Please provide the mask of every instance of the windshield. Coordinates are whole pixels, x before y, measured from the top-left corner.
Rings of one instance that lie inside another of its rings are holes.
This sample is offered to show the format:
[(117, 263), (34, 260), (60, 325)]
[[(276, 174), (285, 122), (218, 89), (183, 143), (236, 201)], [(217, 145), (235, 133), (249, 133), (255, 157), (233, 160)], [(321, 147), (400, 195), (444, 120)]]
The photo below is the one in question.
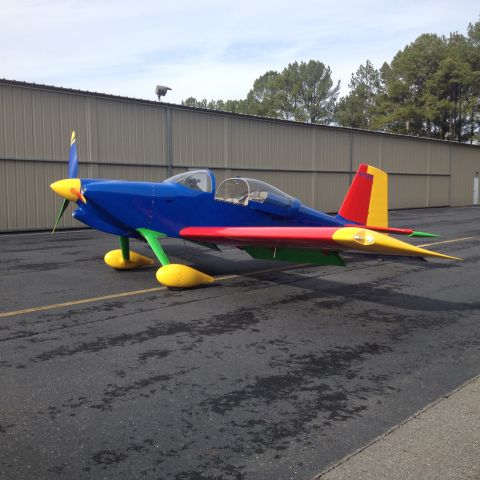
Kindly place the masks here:
[(212, 182), (210, 172), (207, 170), (200, 170), (194, 171), (186, 172), (176, 175), (164, 180), (165, 183), (177, 183), (182, 185), (187, 188), (204, 192), (212, 192)]

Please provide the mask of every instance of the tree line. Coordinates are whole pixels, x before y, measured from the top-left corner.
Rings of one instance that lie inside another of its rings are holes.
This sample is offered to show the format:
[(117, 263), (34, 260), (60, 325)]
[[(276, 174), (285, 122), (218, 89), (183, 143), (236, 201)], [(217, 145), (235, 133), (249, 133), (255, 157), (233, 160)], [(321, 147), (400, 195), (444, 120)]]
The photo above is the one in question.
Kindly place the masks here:
[(398, 52), (390, 63), (386, 62), (378, 69), (368, 60), (352, 75), (347, 96), (339, 98), (340, 82), (333, 83), (331, 69), (320, 61), (296, 62), (290, 64), (280, 72), (270, 71), (256, 79), (246, 98), (239, 100), (198, 100), (192, 97), (182, 101), (182, 105), (311, 123), (318, 123), (463, 142), (480, 143), (480, 21), (468, 26), (467, 35), (452, 33), (448, 37), (434, 34), (424, 34)]

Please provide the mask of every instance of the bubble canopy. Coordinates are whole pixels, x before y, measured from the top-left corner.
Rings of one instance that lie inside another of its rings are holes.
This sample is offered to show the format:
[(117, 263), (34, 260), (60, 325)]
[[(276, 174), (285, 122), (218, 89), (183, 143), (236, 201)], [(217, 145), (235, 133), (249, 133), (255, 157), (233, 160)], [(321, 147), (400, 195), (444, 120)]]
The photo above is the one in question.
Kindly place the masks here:
[[(225, 202), (237, 205), (246, 206), (269, 213), (285, 216), (289, 216), (299, 209), (301, 204), (299, 200), (289, 195), (275, 187), (262, 181), (254, 179), (239, 177), (235, 177), (223, 181), (218, 188), (214, 197), (216, 201)], [(164, 180), (165, 183), (174, 183), (195, 191), (207, 193), (213, 193), (215, 186), (215, 180), (213, 174), (208, 170), (196, 170), (182, 173)]]
[(283, 192), (275, 187), (260, 180), (245, 178), (231, 178), (221, 182), (214, 199), (223, 201), (247, 206), (250, 202), (259, 203), (273, 203), (283, 207), (290, 207), (294, 203), (295, 198)]
[(214, 181), (211, 173), (207, 170), (196, 170), (182, 173), (176, 175), (164, 180), (164, 183), (174, 183), (182, 185), (187, 188), (194, 190), (210, 193), (213, 191)]

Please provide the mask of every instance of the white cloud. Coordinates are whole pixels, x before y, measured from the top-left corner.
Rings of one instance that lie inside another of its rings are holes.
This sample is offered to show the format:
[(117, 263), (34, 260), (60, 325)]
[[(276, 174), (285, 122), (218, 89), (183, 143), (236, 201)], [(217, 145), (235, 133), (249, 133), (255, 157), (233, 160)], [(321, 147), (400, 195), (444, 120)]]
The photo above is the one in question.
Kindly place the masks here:
[(431, 32), (445, 34), (457, 30), (465, 33), (468, 22), (479, 20), (472, 1), (458, 0), (453, 10), (446, 0), (405, 1), (396, 5), (381, 0), (331, 2), (323, 1), (247, 0), (235, 3), (216, 0), (203, 1), (181, 0), (176, 2), (154, 1), (62, 1), (32, 0), (8, 3), (0, 8), (0, 76), (8, 78), (130, 96), (155, 99), (154, 89), (157, 82), (174, 88), (165, 99), (176, 103), (190, 96), (201, 98), (244, 98), (256, 77), (271, 69), (280, 70), (292, 61), (318, 59), (331, 67), (334, 79), (341, 79), (345, 92), (351, 74), (368, 58), (378, 67), (385, 61), (390, 61), (395, 53), (422, 33)]

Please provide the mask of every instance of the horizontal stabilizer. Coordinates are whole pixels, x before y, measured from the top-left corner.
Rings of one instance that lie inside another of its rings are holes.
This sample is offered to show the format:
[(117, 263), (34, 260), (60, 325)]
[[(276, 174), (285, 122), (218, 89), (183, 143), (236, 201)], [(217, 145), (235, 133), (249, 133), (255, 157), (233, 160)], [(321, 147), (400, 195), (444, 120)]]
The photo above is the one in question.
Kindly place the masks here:
[[(375, 231), (388, 234), (407, 235), (413, 237), (438, 237), (438, 235), (425, 232), (417, 231), (410, 229), (406, 228), (384, 227), (366, 225), (364, 228)], [(358, 227), (358, 225), (349, 224), (345, 224), (344, 227)]]
[(414, 237), (427, 238), (431, 238), (438, 237), (439, 235), (426, 232), (417, 231), (413, 231), (409, 236)]

